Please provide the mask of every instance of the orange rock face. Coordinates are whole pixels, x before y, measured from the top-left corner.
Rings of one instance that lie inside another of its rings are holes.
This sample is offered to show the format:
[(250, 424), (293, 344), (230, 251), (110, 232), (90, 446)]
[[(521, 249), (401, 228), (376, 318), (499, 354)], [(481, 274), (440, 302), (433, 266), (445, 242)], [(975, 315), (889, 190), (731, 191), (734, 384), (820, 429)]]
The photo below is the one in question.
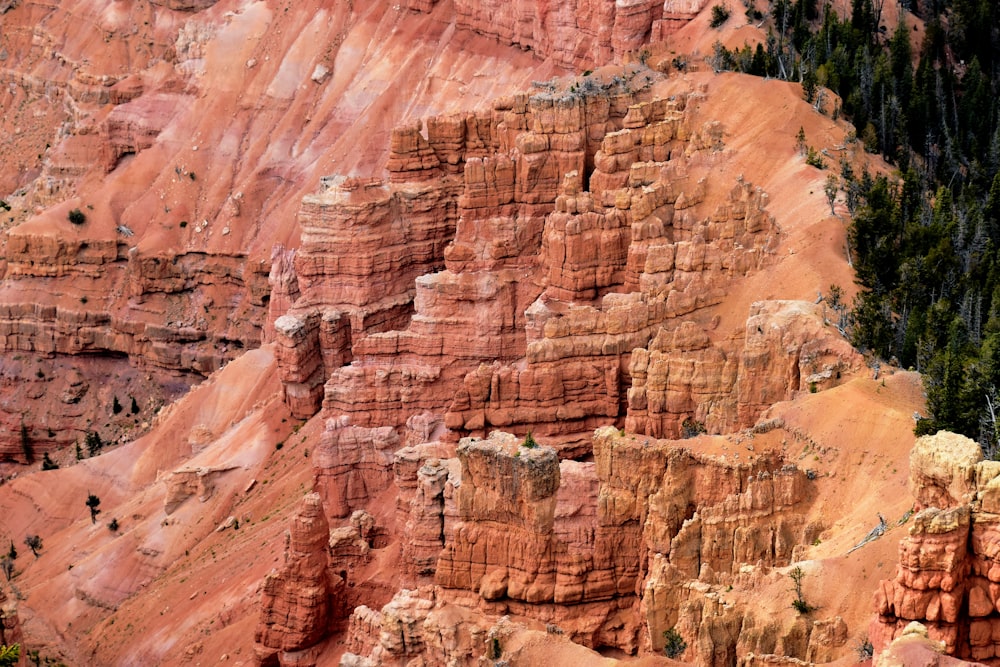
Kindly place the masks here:
[(337, 586), (343, 584), (329, 570), (328, 548), (330, 532), (318, 494), (311, 494), (302, 499), (298, 512), (294, 515), (287, 539), (283, 567), (265, 577), (262, 588), (260, 621), (255, 634), (255, 652), (262, 663), (268, 663), (280, 654), (300, 652), (311, 648), (327, 635), (332, 613), (332, 597)]
[(692, 322), (685, 322), (672, 331), (663, 328), (648, 348), (634, 350), (631, 359), (632, 387), (629, 391), (629, 409), (626, 425), (628, 431), (662, 437), (679, 437), (683, 431), (706, 428), (711, 432), (725, 432), (753, 424), (764, 410), (778, 401), (790, 399), (796, 392), (808, 389), (813, 392), (839, 384), (841, 377), (856, 371), (862, 365), (861, 357), (825, 319), (823, 306), (796, 302), (757, 302), (752, 307), (741, 350), (729, 345), (713, 346), (707, 333)]
[(908, 537), (900, 542), (897, 574), (894, 579), (882, 582), (874, 597), (878, 618), (872, 624), (873, 643), (877, 651), (902, 634), (910, 622), (917, 621), (926, 627), (927, 637), (942, 642), (947, 653), (963, 659), (988, 660), (998, 656), (998, 641), (994, 638), (995, 628), (1000, 628), (1000, 608), (997, 604), (1000, 578), (1000, 532), (993, 517), (1000, 505), (996, 503), (1000, 465), (992, 461), (982, 461), (982, 454), (977, 444), (962, 436), (942, 432), (918, 440), (911, 455), (911, 486), (917, 501)]
[[(0, 171), (0, 191), (13, 193), (0, 249), (0, 455), (6, 471), (44, 453), (60, 454), (63, 471), (0, 485), (4, 538), (46, 525), (46, 551), (23, 573), (27, 628), (5, 618), (0, 641), (51, 642), (70, 663), (153, 664), (254, 660), (261, 665), (557, 664), (546, 645), (596, 663), (598, 647), (659, 660), (671, 628), (689, 643), (683, 659), (720, 667), (843, 660), (857, 621), (832, 612), (796, 617), (788, 604), (788, 569), (802, 559), (811, 576), (826, 565), (806, 554), (834, 531), (827, 519), (805, 518), (839, 479), (827, 451), (778, 417), (754, 425), (777, 401), (809, 402), (812, 391), (839, 391), (863, 361), (826, 320), (825, 306), (807, 302), (826, 274), (779, 266), (826, 215), (824, 202), (804, 195), (817, 179), (776, 130), (746, 157), (746, 99), (780, 99), (783, 117), (756, 126), (808, 125), (811, 138), (834, 147), (848, 131), (802, 102), (797, 85), (654, 71), (647, 40), (672, 35), (706, 8), (706, 0), (416, 0), (326, 3), (315, 7), (199, 0), (162, 0), (148, 4), (3, 4), (0, 146), (14, 157)], [(987, 464), (930, 459), (915, 484), (922, 510), (901, 553), (900, 577), (882, 586), (876, 635), (886, 641), (912, 616), (955, 649), (987, 658), (997, 654), (992, 471)], [(122, 444), (108, 459), (76, 463), (71, 446), (93, 429)], [(87, 522), (78, 495), (97, 483), (115, 530)], [(161, 406), (206, 377), (205, 391), (157, 417)], [(821, 241), (841, 251), (842, 222)]]
[[(268, 281), (274, 247), (303, 248), (298, 256), (304, 311), (340, 312), (367, 332), (406, 326), (416, 277), (442, 267), (444, 248), (454, 229), (454, 200), (450, 217), (427, 199), (440, 196), (440, 185), (418, 196), (410, 189), (373, 207), (370, 220), (353, 227), (343, 220), (359, 212), (346, 203), (338, 209), (315, 190), (325, 174), (378, 173), (389, 158), (391, 128), (414, 114), (465, 108), (503, 92), (538, 69), (546, 77), (558, 70), (512, 50), (499, 67), (505, 76), (476, 79), (481, 67), (497, 68), (500, 61), (482, 46), (493, 43), (469, 35), (454, 41), (443, 10), (424, 16), (387, 3), (339, 3), (313, 11), (282, 12), (266, 6), (228, 7), (211, 0), (172, 0), (141, 7), (7, 4), (0, 45), (7, 87), (0, 93), (0, 145), (8, 158), (0, 172), (4, 237), (0, 258), (0, 352), (18, 356), (105, 355), (140, 367), (162, 385), (198, 381), (273, 334), (269, 326), (298, 300), (290, 282), (276, 286), (274, 303)], [(403, 62), (412, 57), (447, 79), (443, 89), (420, 90), (408, 67), (392, 66), (393, 76), (372, 78), (361, 62)], [(15, 440), (21, 419), (33, 430), (47, 426), (25, 405), (2, 410), (0, 441)], [(315, 413), (317, 388), (326, 377), (290, 379), (297, 414)], [(327, 346), (330, 363), (342, 364), (351, 346), (338, 338)], [(339, 289), (318, 277), (325, 265), (343, 275)], [(359, 181), (337, 176), (335, 191), (354, 191)], [(68, 221), (68, 212), (78, 209), (85, 218), (79, 225)], [(59, 423), (79, 417), (63, 411)], [(87, 405), (89, 420), (100, 419)]]

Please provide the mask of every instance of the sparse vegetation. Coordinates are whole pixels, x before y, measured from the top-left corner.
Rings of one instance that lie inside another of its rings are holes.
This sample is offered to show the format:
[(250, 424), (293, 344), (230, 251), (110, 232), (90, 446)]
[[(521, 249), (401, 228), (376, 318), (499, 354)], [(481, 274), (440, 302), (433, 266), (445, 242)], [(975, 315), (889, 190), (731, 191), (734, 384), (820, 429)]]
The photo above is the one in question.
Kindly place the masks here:
[(729, 7), (721, 4), (717, 4), (712, 7), (711, 13), (712, 15), (710, 23), (712, 28), (719, 28), (728, 20), (731, 14)]
[(72, 224), (77, 225), (83, 225), (86, 221), (86, 214), (78, 208), (74, 208), (68, 212), (68, 219)]
[(664, 642), (664, 652), (667, 657), (673, 659), (678, 657), (686, 651), (687, 647), (687, 643), (676, 629), (675, 626), (663, 632)]
[(50, 470), (59, 469), (59, 464), (52, 460), (47, 452), (43, 454), (42, 464), (41, 468), (44, 472), (46, 470)]
[(118, 415), (122, 412), (123, 408), (117, 396), (118, 395), (114, 395), (113, 402), (112, 411), (114, 415)]
[(812, 146), (807, 146), (805, 162), (809, 165), (819, 169), (825, 169), (826, 164), (819, 152), (815, 150)]
[(94, 431), (87, 431), (85, 438), (85, 444), (87, 448), (89, 456), (93, 457), (100, 453), (104, 445), (104, 443), (98, 433)]
[(789, 572), (789, 576), (793, 582), (793, 588), (791, 589), (795, 594), (795, 598), (791, 604), (800, 614), (807, 614), (815, 610), (815, 606), (811, 605), (805, 600), (802, 588), (802, 582), (805, 576), (805, 572), (798, 565)]
[(34, 462), (34, 453), (32, 445), (30, 431), (27, 426), (22, 420), (20, 427), (20, 438), (23, 455), (27, 464), (30, 464)]
[(836, 215), (835, 206), (836, 198), (840, 188), (838, 177), (834, 174), (830, 172), (827, 176), (824, 186), (824, 192), (827, 200), (830, 207), (831, 215)]
[(116, 533), (119, 529), (119, 523), (117, 518), (113, 518), (107, 525), (108, 529), (113, 533)]
[(704, 423), (696, 420), (689, 416), (683, 420), (681, 427), (681, 436), (686, 439), (696, 437), (707, 432)]
[(20, 648), (19, 644), (14, 644), (12, 645), (0, 645), (0, 667), (16, 667), (20, 658)]
[(522, 444), (525, 448), (532, 449), (538, 446), (538, 444), (533, 437), (532, 433), (529, 431), (526, 436)]
[(28, 546), (35, 558), (38, 558), (38, 552), (42, 547), (42, 538), (36, 534), (28, 534), (24, 540), (24, 544)]
[(499, 659), (502, 655), (502, 647), (499, 638), (495, 637), (489, 639), (487, 655), (488, 659), (495, 660)]
[(92, 523), (96, 524), (96, 517), (101, 511), (99, 508), (101, 501), (99, 497), (93, 494), (88, 494), (88, 497), (85, 503), (89, 510)]
[(873, 645), (867, 635), (854, 647), (858, 662), (864, 662), (872, 659), (874, 651)]

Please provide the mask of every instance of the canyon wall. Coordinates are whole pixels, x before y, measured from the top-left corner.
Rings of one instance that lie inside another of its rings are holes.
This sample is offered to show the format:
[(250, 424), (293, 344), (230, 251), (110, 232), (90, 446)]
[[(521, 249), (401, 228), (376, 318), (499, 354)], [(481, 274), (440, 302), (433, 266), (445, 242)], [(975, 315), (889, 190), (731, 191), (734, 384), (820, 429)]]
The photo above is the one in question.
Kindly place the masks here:
[[(456, 39), (447, 7), (416, 14), (389, 3), (336, 3), (312, 11), (288, 12), (267, 5), (183, 0), (134, 6), (12, 4), (5, 8), (0, 47), (1, 146), (9, 158), (0, 172), (0, 274), (0, 354), (9, 368), (29, 362), (49, 379), (73, 359), (83, 375), (99, 376), (86, 367), (98, 356), (118, 364), (113, 376), (140, 373), (171, 391), (132, 392), (143, 403), (160, 403), (275, 335), (273, 322), (282, 315), (343, 319), (339, 325), (324, 327), (329, 372), (350, 356), (348, 321), (367, 332), (405, 328), (411, 312), (415, 278), (443, 267), (443, 251), (455, 228), (453, 186), (434, 183), (422, 194), (414, 183), (376, 197), (372, 179), (338, 177), (321, 183), (322, 174), (380, 174), (390, 151), (390, 129), (411, 116), (468, 107), (561, 70), (514, 49), (463, 32)], [(123, 429), (105, 425), (100, 405), (85, 400), (62, 410), (56, 386), (39, 396), (31, 378), (31, 391), (6, 396), (0, 417), (0, 460), (26, 462), (21, 446), (21, 423), (29, 429), (38, 458), (80, 440), (86, 426), (117, 442)], [(307, 365), (287, 376), (298, 416), (315, 409), (328, 373)], [(303, 310), (290, 313), (279, 286), (271, 303), (277, 247), (289, 252), (288, 265), (298, 264)], [(349, 197), (379, 199), (368, 221), (330, 233), (332, 200)], [(370, 246), (386, 241), (376, 265), (349, 248), (366, 227)], [(343, 276), (339, 295), (322, 278), (324, 267)], [(421, 88), (422, 77), (407, 76), (416, 64), (441, 87)], [(389, 78), (359, 63), (393, 62)], [(395, 221), (413, 219), (412, 225), (389, 241)], [(394, 283), (376, 278), (399, 269)], [(46, 404), (50, 423), (34, 408)]]
[(419, 539), (419, 548), (407, 544), (402, 552), (406, 588), (379, 612), (363, 606), (352, 613), (348, 635), (352, 654), (340, 664), (402, 664), (418, 656), (428, 661), (447, 654), (459, 664), (474, 664), (478, 656), (500, 659), (506, 640), (493, 644), (507, 614), (544, 624), (548, 631), (588, 647), (613, 646), (630, 653), (664, 650), (664, 631), (677, 627), (689, 643), (685, 658), (706, 665), (732, 665), (737, 656), (775, 654), (791, 659), (825, 661), (846, 643), (846, 626), (837, 618), (800, 619), (791, 625), (724, 605), (725, 592), (780, 579), (777, 569), (792, 562), (795, 550), (815, 539), (815, 528), (805, 521), (812, 483), (806, 474), (772, 451), (740, 461), (701, 453), (676, 441), (654, 440), (605, 428), (593, 435), (594, 462), (559, 461), (555, 450), (497, 431), (489, 439), (466, 438), (457, 446), (457, 460), (441, 461), (437, 451), (409, 448), (399, 454), (396, 476), (401, 516), (406, 516), (407, 533)]
[[(752, 425), (767, 406), (803, 391), (831, 388), (862, 366), (862, 359), (826, 319), (825, 304), (755, 302), (742, 332), (720, 337), (706, 313), (722, 302), (731, 286), (773, 263), (781, 232), (767, 209), (768, 195), (738, 176), (735, 183), (714, 183), (710, 164), (725, 153), (723, 123), (697, 114), (706, 92), (689, 88), (684, 95), (655, 96), (663, 76), (639, 64), (621, 69), (546, 83), (537, 93), (500, 98), (489, 111), (437, 117), (393, 130), (387, 180), (329, 178), (301, 207), (302, 245), (296, 252), (276, 250), (270, 301), (286, 404), (301, 419), (318, 413), (326, 425), (315, 462), (317, 484), (332, 519), (361, 508), (390, 481), (394, 451), (411, 438), (411, 420), (434, 420), (437, 438), (452, 443), (472, 433), (483, 438), (496, 428), (543, 437), (567, 459), (589, 455), (593, 429), (612, 424), (637, 434), (675, 438), (689, 432), (725, 433)], [(705, 202), (707, 191), (722, 192), (722, 201)]]
[[(584, 66), (600, 63), (622, 62), (628, 56), (637, 57), (642, 48), (651, 41), (662, 41), (697, 15), (707, 5), (707, 0), (574, 0), (570, 2), (553, 3), (548, 0), (517, 0), (510, 2), (495, 0), (455, 0), (454, 11), (458, 26), (512, 45), (523, 48), (572, 66)], [(438, 0), (407, 0), (408, 7), (422, 11), (430, 11)]]

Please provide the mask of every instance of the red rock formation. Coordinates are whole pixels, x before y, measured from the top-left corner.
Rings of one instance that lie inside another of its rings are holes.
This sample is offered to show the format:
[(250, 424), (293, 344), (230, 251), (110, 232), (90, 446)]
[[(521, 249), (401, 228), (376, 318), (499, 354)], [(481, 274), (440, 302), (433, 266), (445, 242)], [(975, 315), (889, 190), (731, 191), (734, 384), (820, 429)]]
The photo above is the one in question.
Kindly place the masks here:
[[(367, 238), (349, 224), (338, 237), (325, 228), (323, 193), (304, 199), (324, 174), (373, 174), (390, 158), (389, 127), (413, 122), (410, 115), (479, 104), (540, 69), (548, 76), (557, 71), (511, 49), (469, 47), (486, 41), (448, 28), (447, 9), (423, 17), (388, 3), (337, 3), (313, 11), (277, 12), (262, 5), (223, 9), (212, 0), (166, 0), (143, 6), (12, 5), (4, 15), (0, 144), (8, 158), (0, 172), (0, 190), (12, 210), (4, 216), (5, 242), (0, 259), (0, 353), (114, 355), (125, 373), (127, 359), (170, 386), (178, 373), (191, 374), (183, 383), (196, 382), (271, 335), (264, 330), (298, 299), (285, 266), (271, 304), (268, 281), (273, 246), (298, 247), (295, 210), (301, 208), (303, 251), (298, 258), (307, 306), (344, 313), (366, 331), (403, 328), (409, 320), (415, 277), (440, 268), (455, 222), (455, 196), (438, 207), (442, 183), (418, 194), (419, 173), (400, 187), (388, 218), (373, 222)], [(461, 174), (461, 163), (452, 162), (455, 124), (443, 128), (427, 149), (444, 167), (429, 172)], [(309, 273), (309, 259), (330, 262), (330, 250), (344, 266), (340, 292)], [(371, 68), (344, 65), (361, 53), (359, 63), (391, 62), (389, 77), (370, 78)], [(314, 411), (315, 386), (295, 392), (298, 415)], [(425, 89), (411, 72), (418, 61), (445, 84)], [(338, 340), (324, 352), (328, 362), (349, 355), (350, 345)], [(70, 224), (66, 214), (77, 207), (87, 216), (84, 225)], [(486, 64), (504, 75), (472, 81)], [(406, 230), (395, 230), (388, 220), (407, 220)], [(470, 145), (479, 140), (474, 132), (461, 138)], [(0, 416), (0, 422), (19, 421), (13, 413)]]
[(569, 65), (579, 65), (597, 62), (605, 63), (620, 59), (626, 54), (637, 49), (645, 42), (653, 24), (660, 18), (663, 9), (661, 0), (601, 0), (594, 2), (551, 3), (546, 0), (518, 0), (506, 3), (495, 0), (457, 0), (454, 5), (458, 26), (494, 37), (504, 43), (520, 46)]
[[(267, 575), (262, 586), (260, 621), (255, 632), (255, 650), (258, 660), (263, 664), (316, 664), (300, 653), (311, 648), (327, 635), (333, 608), (331, 597), (342, 582), (328, 570), (328, 544), (330, 533), (319, 495), (310, 494), (303, 498), (298, 511), (292, 519), (282, 568)], [(286, 660), (287, 654), (295, 654), (291, 663)]]
[(394, 480), (399, 492), (397, 502), (398, 524), (404, 526), (403, 531), (407, 538), (402, 547), (401, 558), (405, 572), (414, 576), (432, 575), (435, 571), (439, 553), (445, 544), (447, 529), (445, 494), (450, 472), (449, 461), (443, 461), (436, 456), (442, 448), (433, 446), (427, 447), (407, 447), (396, 451), (394, 462)]
[[(161, 93), (142, 96), (132, 101), (117, 105), (104, 121), (100, 131), (102, 154), (105, 169), (110, 172), (124, 156), (136, 154), (152, 146), (159, 134), (181, 108), (184, 100), (183, 96), (172, 93)], [(177, 176), (189, 176), (187, 172)]]
[(652, 41), (659, 41), (668, 39), (672, 34), (685, 25), (708, 4), (708, 0), (665, 0), (662, 7), (662, 18), (654, 22), (652, 30)]
[(347, 417), (328, 420), (312, 459), (316, 488), (322, 496), (327, 513), (332, 517), (346, 517), (355, 509), (362, 508), (368, 500), (389, 486), (392, 481), (391, 465), (393, 454), (399, 447), (399, 437), (395, 430), (388, 426), (373, 428), (351, 425)]
[(377, 664), (392, 667), (403, 667), (422, 660), (426, 664), (475, 665), (487, 652), (489, 621), (473, 611), (447, 601), (432, 587), (426, 586), (415, 590), (405, 589), (398, 592), (389, 603), (377, 611), (361, 605), (352, 614), (349, 632), (349, 652), (345, 654), (340, 663), (346, 667), (372, 667)]
[(1000, 463), (982, 460), (982, 454), (976, 443), (962, 436), (942, 432), (919, 439), (912, 450), (910, 483), (916, 502), (908, 537), (900, 542), (900, 559), (895, 579), (882, 582), (874, 597), (878, 617), (870, 629), (876, 653), (904, 633), (911, 622), (917, 621), (925, 626), (928, 636), (943, 643), (947, 653), (963, 659), (989, 660), (1000, 654), (1000, 640), (994, 639), (995, 628), (1000, 628), (1000, 609), (997, 602), (1000, 578), (999, 544), (1000, 534), (994, 516), (1000, 505), (997, 501), (1000, 476)]
[(753, 304), (742, 341), (726, 341), (721, 345), (713, 345), (708, 334), (692, 322), (685, 322), (672, 331), (663, 328), (647, 349), (633, 350), (630, 372), (632, 378), (626, 427), (629, 431), (661, 437), (679, 437), (686, 428), (692, 431), (704, 428), (713, 433), (725, 432), (752, 425), (766, 408), (776, 402), (790, 399), (797, 391), (815, 391), (838, 385), (841, 379), (862, 366), (862, 358), (827, 320), (822, 306), (803, 302), (758, 302)]
[[(15, 644), (22, 645), (23, 641), (23, 635), (15, 601), (9, 599), (4, 590), (0, 589), (0, 646), (11, 646)], [(27, 660), (26, 650), (22, 654), (22, 661), (17, 664), (26, 664)]]

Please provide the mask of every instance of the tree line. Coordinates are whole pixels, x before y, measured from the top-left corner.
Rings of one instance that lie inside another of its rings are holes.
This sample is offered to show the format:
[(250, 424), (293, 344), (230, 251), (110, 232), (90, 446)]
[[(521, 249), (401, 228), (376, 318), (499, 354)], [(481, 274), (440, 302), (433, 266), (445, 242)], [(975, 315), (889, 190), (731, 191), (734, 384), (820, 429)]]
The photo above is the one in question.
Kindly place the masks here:
[(1000, 7), (992, 0), (900, 0), (900, 13), (911, 12), (924, 22), (923, 38), (915, 45), (906, 20), (889, 31), (883, 24), (883, 0), (852, 0), (851, 16), (839, 17), (827, 3), (820, 11), (816, 0), (771, 0), (767, 22), (771, 26), (765, 44), (730, 51), (717, 44), (711, 62), (714, 68), (800, 81), (807, 100), (821, 106), (823, 88), (837, 92), (843, 106), (828, 111), (849, 117), (868, 151), (881, 154), (898, 169), (892, 176), (855, 174), (849, 164), (841, 163), (840, 182), (853, 217), (848, 236), (860, 293), (851, 306), (848, 329), (854, 345), (877, 356), (923, 372), (929, 415), (917, 423), (918, 434), (947, 429), (978, 439), (990, 455), (998, 452), (1000, 397), (1000, 157)]

